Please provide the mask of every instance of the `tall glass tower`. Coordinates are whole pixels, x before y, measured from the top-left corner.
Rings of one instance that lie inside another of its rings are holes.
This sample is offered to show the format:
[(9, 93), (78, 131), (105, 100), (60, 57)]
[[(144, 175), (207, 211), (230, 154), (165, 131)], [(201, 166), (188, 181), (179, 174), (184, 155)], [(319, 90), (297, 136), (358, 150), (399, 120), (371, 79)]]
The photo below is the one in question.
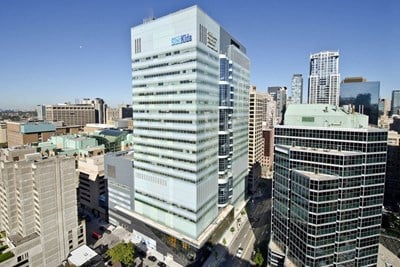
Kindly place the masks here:
[(335, 51), (325, 51), (320, 53), (311, 54), (310, 59), (310, 70), (308, 88), (308, 104), (324, 104), (339, 105), (340, 80), (339, 67), (339, 52)]
[(293, 266), (332, 266), (376, 266), (377, 262), (385, 177), (387, 141), (387, 131), (379, 128), (368, 128), (368, 117), (364, 115), (329, 105), (293, 105), (288, 107), (285, 117), (285, 125), (275, 126), (275, 158), (273, 188), (272, 228), (271, 241), (269, 245), (269, 263), (273, 266)]

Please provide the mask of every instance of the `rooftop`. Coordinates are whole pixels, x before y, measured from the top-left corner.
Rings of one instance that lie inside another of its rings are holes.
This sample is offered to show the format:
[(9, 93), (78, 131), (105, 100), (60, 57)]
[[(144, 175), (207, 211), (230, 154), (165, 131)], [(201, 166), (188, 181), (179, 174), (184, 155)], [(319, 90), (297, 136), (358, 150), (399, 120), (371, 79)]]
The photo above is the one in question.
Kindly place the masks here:
[(72, 264), (76, 266), (80, 266), (87, 262), (91, 259), (95, 257), (97, 254), (97, 253), (86, 245), (83, 245), (71, 252), (71, 256), (68, 259), (68, 261)]
[(309, 126), (316, 127), (339, 128), (368, 128), (368, 116), (354, 112), (352, 108), (348, 106), (341, 107), (325, 104), (289, 104), (285, 114), (284, 125), (295, 126)]

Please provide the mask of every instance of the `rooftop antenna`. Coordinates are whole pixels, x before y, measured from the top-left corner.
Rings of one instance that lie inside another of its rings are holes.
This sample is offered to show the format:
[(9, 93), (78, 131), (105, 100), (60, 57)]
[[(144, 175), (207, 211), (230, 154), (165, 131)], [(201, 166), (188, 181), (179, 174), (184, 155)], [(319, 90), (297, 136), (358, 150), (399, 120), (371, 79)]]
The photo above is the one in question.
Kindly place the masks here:
[(150, 22), (156, 19), (154, 15), (154, 13), (153, 8), (150, 8), (149, 11), (149, 16), (144, 18), (143, 20), (143, 24)]

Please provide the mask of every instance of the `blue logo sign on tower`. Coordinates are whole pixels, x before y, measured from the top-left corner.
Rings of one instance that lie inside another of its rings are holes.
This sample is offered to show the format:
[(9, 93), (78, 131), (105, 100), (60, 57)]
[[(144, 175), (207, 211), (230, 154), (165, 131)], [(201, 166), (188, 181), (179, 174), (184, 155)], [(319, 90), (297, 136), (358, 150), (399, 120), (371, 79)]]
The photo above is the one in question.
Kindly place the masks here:
[(171, 39), (171, 44), (172, 46), (188, 42), (191, 42), (192, 40), (192, 36), (189, 34), (183, 34), (185, 35), (178, 36)]

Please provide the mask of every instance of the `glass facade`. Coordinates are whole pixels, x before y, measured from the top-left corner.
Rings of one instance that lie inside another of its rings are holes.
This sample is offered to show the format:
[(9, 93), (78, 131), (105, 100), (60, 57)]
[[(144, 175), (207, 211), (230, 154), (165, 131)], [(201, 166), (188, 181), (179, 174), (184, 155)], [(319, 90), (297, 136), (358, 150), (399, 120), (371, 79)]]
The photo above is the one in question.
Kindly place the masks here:
[(385, 130), (368, 128), (362, 129), (290, 126), (286, 125), (275, 127), (275, 174), (273, 184), (272, 239), (278, 247), (286, 253), (292, 262), (299, 266), (376, 266), (377, 260), (386, 164), (387, 134)]
[(380, 83), (381, 82), (357, 82), (341, 83), (340, 88), (340, 93), (339, 106), (350, 105), (354, 106), (355, 111), (359, 113), (367, 115), (369, 118), (369, 123), (374, 125), (378, 125), (379, 109)]
[(392, 91), (391, 106), (391, 114), (400, 114), (400, 90), (394, 90)]
[(230, 202), (233, 190), (232, 185), (233, 178), (232, 173), (232, 163), (233, 147), (230, 145), (233, 144), (232, 119), (233, 109), (233, 102), (234, 90), (233, 85), (232, 62), (224, 55), (220, 55), (220, 76), (219, 89), (220, 91), (219, 100), (219, 164), (218, 175), (219, 173), (218, 182), (218, 206), (221, 207), (227, 206)]

